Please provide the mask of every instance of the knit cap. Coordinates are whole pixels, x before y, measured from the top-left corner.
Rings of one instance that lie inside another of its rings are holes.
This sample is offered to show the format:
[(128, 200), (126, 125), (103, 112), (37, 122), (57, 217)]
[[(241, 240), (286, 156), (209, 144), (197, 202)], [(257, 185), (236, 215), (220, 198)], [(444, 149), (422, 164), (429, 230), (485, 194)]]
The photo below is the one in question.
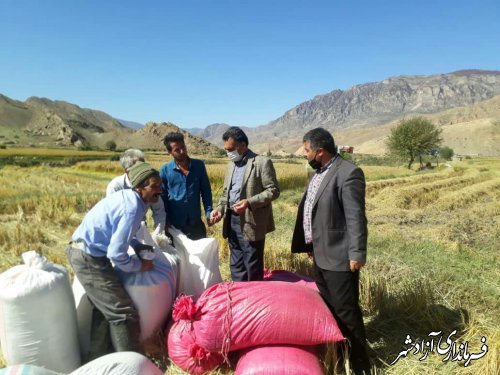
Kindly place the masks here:
[(135, 188), (151, 176), (155, 174), (159, 174), (160, 173), (149, 164), (144, 162), (136, 162), (133, 166), (129, 168), (128, 172), (128, 176), (130, 180), (132, 187)]

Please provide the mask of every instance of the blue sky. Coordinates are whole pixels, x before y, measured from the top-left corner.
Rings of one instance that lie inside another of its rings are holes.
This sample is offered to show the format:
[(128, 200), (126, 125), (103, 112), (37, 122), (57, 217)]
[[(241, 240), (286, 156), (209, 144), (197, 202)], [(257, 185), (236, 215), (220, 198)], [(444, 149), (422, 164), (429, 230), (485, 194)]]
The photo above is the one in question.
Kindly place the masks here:
[(153, 1), (46, 1), (0, 0), (0, 93), (22, 101), (33, 95), (74, 103), (82, 107), (102, 110), (117, 118), (144, 123), (148, 121), (171, 121), (182, 127), (202, 127), (217, 122), (249, 126), (261, 125), (277, 118), (287, 110), (316, 95), (398, 75), (421, 75), (450, 72), (468, 68), (500, 70), (500, 0), (344, 1), (203, 0)]

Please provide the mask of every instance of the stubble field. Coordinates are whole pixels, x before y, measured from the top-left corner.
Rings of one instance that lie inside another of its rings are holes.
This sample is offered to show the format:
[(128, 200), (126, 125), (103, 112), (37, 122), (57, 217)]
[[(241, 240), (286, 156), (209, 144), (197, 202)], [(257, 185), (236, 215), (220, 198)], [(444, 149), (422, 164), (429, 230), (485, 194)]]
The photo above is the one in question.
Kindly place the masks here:
[[(361, 298), (374, 373), (389, 374), (499, 374), (500, 318), (500, 272), (498, 260), (500, 238), (500, 159), (475, 159), (454, 163), (449, 167), (418, 173), (401, 167), (381, 166), (362, 166), (367, 178), (367, 212), (369, 223), (368, 265), (363, 269), (361, 280)], [(85, 213), (104, 196), (105, 187), (111, 178), (122, 173), (118, 161), (96, 160), (65, 164), (52, 163), (25, 167), (6, 165), (0, 166), (0, 272), (20, 263), (22, 251), (37, 250), (54, 262), (68, 266), (63, 250)], [(308, 275), (311, 271), (311, 261), (304, 255), (290, 255), (290, 244), (297, 206), (307, 182), (307, 175), (303, 160), (275, 160), (282, 195), (273, 205), (277, 230), (266, 238), (265, 264), (270, 269), (285, 269)], [(488, 353), (465, 368), (462, 361), (443, 360), (444, 356), (434, 353), (421, 361), (422, 354), (411, 354), (390, 365), (402, 350), (406, 349), (405, 339), (408, 334), (413, 339), (426, 339), (431, 332), (441, 331), (444, 339), (454, 330), (458, 330), (453, 339), (458, 343), (468, 342), (469, 352), (481, 353), (481, 337), (485, 336)], [(226, 164), (226, 159), (206, 159), (215, 204), (220, 196)], [(219, 239), (222, 278), (229, 279), (228, 246), (221, 236), (219, 224), (209, 229), (209, 234)], [(160, 154), (148, 154), (148, 161), (158, 168), (169, 159)], [(172, 365), (167, 365), (166, 374), (182, 373)], [(56, 159), (72, 155), (56, 155)]]

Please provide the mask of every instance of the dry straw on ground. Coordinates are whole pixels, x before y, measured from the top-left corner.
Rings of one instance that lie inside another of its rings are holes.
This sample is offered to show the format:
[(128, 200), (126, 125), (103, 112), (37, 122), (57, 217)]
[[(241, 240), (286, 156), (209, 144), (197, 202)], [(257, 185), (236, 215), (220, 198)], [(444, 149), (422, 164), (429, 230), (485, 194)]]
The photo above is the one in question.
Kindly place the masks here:
[[(363, 166), (367, 181), (367, 211), (369, 222), (369, 260), (361, 279), (361, 299), (375, 374), (497, 374), (500, 370), (498, 365), (500, 338), (499, 280), (498, 247), (500, 236), (500, 163), (498, 159), (465, 160), (449, 168), (418, 173), (399, 167)], [(68, 265), (63, 253), (64, 246), (87, 210), (103, 197), (107, 181), (122, 172), (118, 161), (83, 161), (68, 167), (39, 166), (24, 168), (7, 165), (0, 169), (0, 249), (1, 253), (0, 272), (19, 263), (22, 251), (35, 249), (59, 264)], [(294, 160), (274, 162), (282, 192), (274, 207), (277, 230), (266, 238), (265, 265), (271, 269), (285, 269), (305, 274), (311, 274), (311, 261), (304, 255), (292, 256), (289, 250), (297, 206), (307, 181), (304, 162)], [(416, 355), (401, 359), (393, 366), (389, 365), (403, 348), (406, 335), (423, 338), (433, 331), (442, 331), (446, 337), (455, 328), (458, 332), (458, 342), (468, 341), (470, 351), (478, 353), (480, 337), (486, 336), (489, 350), (486, 356), (467, 367), (457, 362), (443, 362), (443, 357), (434, 353), (421, 362)], [(216, 202), (221, 193), (226, 161), (222, 159), (207, 160), (207, 167)], [(229, 279), (229, 250), (220, 233), (219, 225), (209, 228), (209, 234), (219, 239), (221, 270), (224, 278)], [(156, 353), (156, 359), (166, 366), (166, 374), (182, 373), (178, 369)], [(324, 365), (332, 372), (335, 360), (331, 348), (323, 356)], [(150, 163), (158, 168), (167, 160), (163, 155), (148, 155)], [(215, 373), (233, 373), (228, 368)]]

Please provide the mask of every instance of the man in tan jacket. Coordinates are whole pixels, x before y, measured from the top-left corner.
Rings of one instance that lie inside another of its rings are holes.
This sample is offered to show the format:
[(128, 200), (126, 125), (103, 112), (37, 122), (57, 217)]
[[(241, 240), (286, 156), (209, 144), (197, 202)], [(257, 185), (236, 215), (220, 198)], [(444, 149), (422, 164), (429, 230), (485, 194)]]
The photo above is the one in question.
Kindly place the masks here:
[(275, 229), (271, 202), (279, 197), (280, 192), (273, 163), (269, 158), (256, 154), (248, 148), (248, 139), (245, 133), (238, 127), (230, 127), (223, 135), (224, 147), (230, 160), (226, 172), (222, 196), (216, 208), (210, 215), (210, 224), (214, 224), (223, 218), (223, 237), (228, 239), (231, 254), (230, 259), (230, 268), (233, 281), (251, 281), (262, 280), (263, 276), (265, 235)]

